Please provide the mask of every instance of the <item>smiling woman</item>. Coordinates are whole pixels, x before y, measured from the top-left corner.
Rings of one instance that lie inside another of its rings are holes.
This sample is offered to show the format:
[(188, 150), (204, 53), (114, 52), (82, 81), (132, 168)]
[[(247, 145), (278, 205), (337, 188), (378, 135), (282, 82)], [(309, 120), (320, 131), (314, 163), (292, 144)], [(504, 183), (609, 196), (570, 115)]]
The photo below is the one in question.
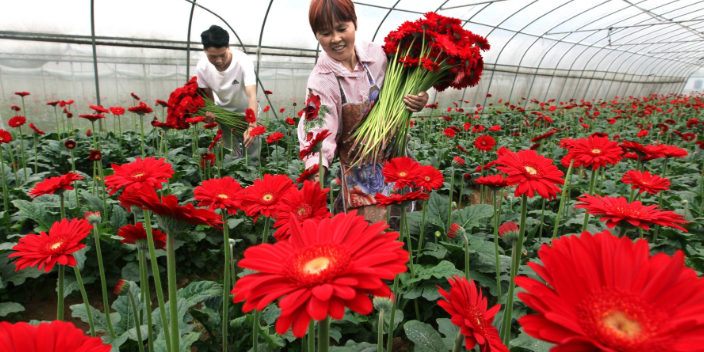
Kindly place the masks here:
[[(347, 212), (354, 208), (369, 221), (376, 222), (386, 220), (386, 208), (375, 207), (375, 193), (389, 195), (391, 187), (383, 181), (380, 171), (385, 160), (381, 158), (353, 166), (355, 159), (352, 132), (367, 116), (378, 99), (384, 82), (387, 64), (387, 56), (379, 44), (356, 40), (357, 18), (352, 0), (312, 0), (309, 11), (309, 20), (311, 28), (323, 51), (308, 80), (308, 99), (306, 109), (314, 111), (305, 115), (299, 123), (298, 134), (301, 150), (308, 148), (314, 135), (330, 132), (322, 144), (321, 152), (309, 154), (303, 157), (307, 170), (321, 163), (324, 171), (336, 156), (340, 157), (342, 190), (335, 204), (335, 212)], [(416, 95), (407, 95), (402, 98), (410, 111), (421, 111), (429, 99), (426, 92), (421, 92)]]

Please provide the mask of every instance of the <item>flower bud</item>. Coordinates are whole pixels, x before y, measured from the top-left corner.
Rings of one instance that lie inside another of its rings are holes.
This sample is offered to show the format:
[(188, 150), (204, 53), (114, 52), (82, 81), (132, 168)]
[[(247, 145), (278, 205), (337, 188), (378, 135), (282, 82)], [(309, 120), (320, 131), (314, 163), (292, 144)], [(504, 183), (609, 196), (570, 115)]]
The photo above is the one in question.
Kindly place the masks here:
[(518, 225), (514, 222), (508, 222), (501, 225), (498, 230), (500, 236), (504, 242), (510, 245), (518, 241), (519, 233), (519, 229)]
[(453, 165), (458, 166), (464, 166), (465, 164), (465, 160), (462, 158), (458, 156), (457, 156), (453, 158), (452, 163)]
[(439, 231), (436, 231), (435, 234), (436, 237), (441, 237), (442, 235), (443, 234)]
[(374, 307), (377, 311), (386, 313), (391, 311), (393, 307), (394, 298), (393, 293), (388, 297), (374, 296), (373, 301), (373, 305)]
[(465, 229), (458, 224), (456, 223), (452, 223), (448, 232), (447, 235), (449, 238), (453, 239), (455, 238), (457, 234), (464, 235), (465, 231)]
[(96, 226), (101, 223), (101, 216), (100, 212), (89, 212), (85, 213), (84, 217), (91, 225)]
[(130, 283), (127, 281), (123, 279), (119, 279), (114, 289), (114, 294), (118, 295), (119, 296), (127, 295), (130, 291)]

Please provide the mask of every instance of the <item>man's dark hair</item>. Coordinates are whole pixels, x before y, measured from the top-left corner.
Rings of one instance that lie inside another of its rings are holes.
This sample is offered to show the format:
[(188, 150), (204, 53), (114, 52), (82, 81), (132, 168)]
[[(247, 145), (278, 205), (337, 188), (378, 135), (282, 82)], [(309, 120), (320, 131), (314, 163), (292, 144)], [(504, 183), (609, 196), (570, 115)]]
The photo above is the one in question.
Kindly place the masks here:
[(229, 45), (229, 35), (226, 30), (216, 25), (212, 25), (209, 29), (202, 32), (201, 35), (201, 39), (204, 49), (208, 49), (210, 47), (220, 48), (225, 47)]

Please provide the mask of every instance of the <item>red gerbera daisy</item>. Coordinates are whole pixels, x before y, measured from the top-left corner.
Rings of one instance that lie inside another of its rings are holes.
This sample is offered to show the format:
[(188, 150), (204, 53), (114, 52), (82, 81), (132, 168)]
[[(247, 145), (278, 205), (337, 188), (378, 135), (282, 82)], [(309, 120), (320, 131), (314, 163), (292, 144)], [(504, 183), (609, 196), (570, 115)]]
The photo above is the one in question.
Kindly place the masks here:
[(66, 190), (73, 190), (72, 182), (85, 179), (83, 177), (75, 173), (70, 172), (64, 175), (50, 178), (36, 184), (33, 189), (29, 191), (29, 195), (30, 195), (32, 199), (42, 195), (49, 194), (53, 194), (57, 193), (60, 194)]
[(293, 125), (295, 124), (295, 120), (292, 118), (288, 118), (284, 121), (289, 125)]
[(420, 170), (420, 166), (419, 163), (408, 157), (398, 157), (390, 160), (386, 163), (381, 171), (387, 183), (394, 183), (394, 188), (399, 189), (412, 185), (418, 178)]
[(305, 181), (315, 177), (319, 172), (319, 166), (320, 165), (316, 164), (315, 165), (308, 169), (304, 171), (300, 175), (295, 181), (295, 182), (299, 184), (304, 182)]
[(553, 130), (547, 132), (543, 134), (530, 139), (530, 142), (536, 142), (549, 137), (555, 134), (556, 132), (557, 131), (553, 129)]
[(687, 150), (671, 145), (663, 145), (662, 148), (662, 153), (666, 156), (664, 157), (681, 158), (688, 156), (689, 154)]
[(100, 119), (104, 119), (106, 117), (102, 114), (82, 114), (78, 116), (85, 119), (86, 119), (92, 122), (94, 122)]
[[(645, 146), (636, 142), (624, 141), (621, 142), (621, 146), (630, 150), (635, 153), (636, 157), (635, 158), (639, 158), (643, 161), (647, 161), (664, 157), (664, 147), (661, 145), (649, 145)], [(628, 158), (633, 158), (626, 155), (624, 156)]]
[(101, 114), (108, 113), (111, 112), (107, 109), (106, 109), (100, 105), (99, 106), (93, 105), (89, 105), (89, 108), (94, 110), (96, 114)]
[(322, 143), (327, 137), (331, 135), (329, 130), (326, 129), (319, 132), (313, 137), (311, 137), (309, 145), (301, 149), (299, 153), (299, 157), (301, 160), (315, 152), (319, 152), (322, 147)]
[(647, 192), (654, 195), (664, 190), (669, 190), (670, 182), (668, 178), (662, 178), (657, 175), (652, 175), (647, 171), (643, 172), (632, 170), (625, 173), (622, 178), (621, 181), (626, 184), (632, 184), (631, 189), (638, 189), (640, 193)]
[(160, 198), (152, 187), (142, 187), (128, 192), (124, 192), (120, 198), (123, 201), (128, 205), (134, 205), (146, 210), (150, 210), (156, 215), (159, 222), (159, 227), (172, 236), (177, 235), (188, 229), (188, 225), (204, 225), (223, 229), (220, 225), (222, 222), (219, 215), (208, 209), (199, 209), (188, 203), (183, 206), (178, 205), (178, 198), (173, 195), (167, 195)]
[(122, 165), (112, 164), (113, 174), (105, 177), (105, 183), (110, 195), (114, 194), (118, 191), (124, 188), (126, 192), (134, 189), (138, 189), (144, 186), (157, 189), (161, 189), (164, 182), (171, 178), (174, 173), (171, 163), (166, 163), (164, 159), (157, 159), (154, 157), (148, 157), (144, 159), (139, 157), (133, 162)]
[(156, 99), (155, 103), (160, 106), (164, 107), (168, 107), (168, 102), (158, 99)]
[(443, 185), (444, 181), (444, 177), (440, 171), (436, 169), (432, 166), (427, 166), (421, 165), (418, 173), (419, 177), (414, 181), (416, 186), (421, 188), (426, 191), (430, 191), (439, 189)]
[(9, 257), (19, 257), (15, 262), (16, 267), (16, 271), (29, 267), (37, 266), (38, 270), (44, 269), (47, 272), (51, 271), (56, 263), (63, 265), (75, 266), (77, 262), (71, 253), (73, 253), (85, 247), (85, 244), (80, 243), (90, 232), (93, 227), (89, 222), (83, 219), (74, 218), (70, 221), (67, 219), (62, 219), (59, 223), (58, 221), (53, 224), (48, 234), (42, 231), (40, 235), (30, 234), (19, 239), (19, 243), (13, 247), (16, 252), (10, 254)]
[(604, 137), (590, 136), (592, 137), (574, 140), (569, 151), (571, 158), (575, 160), (574, 167), (590, 166), (595, 170), (608, 164), (616, 164), (622, 159), (623, 149), (618, 146), (618, 142), (612, 141)]
[(342, 319), (345, 313), (345, 307), (360, 314), (371, 314), (373, 307), (370, 296), (390, 296), (391, 290), (383, 280), (392, 280), (398, 274), (407, 271), (408, 252), (402, 249), (403, 243), (397, 240), (400, 235), (396, 232), (383, 232), (388, 226), (381, 222), (370, 225), (353, 211), (349, 213), (341, 213), (330, 219), (325, 219), (320, 222), (306, 221), (300, 226), (292, 226), (290, 240), (269, 244), (264, 244), (248, 248), (238, 263), (240, 267), (257, 271), (238, 280), (233, 290), (235, 303), (246, 301), (242, 310), (247, 313), (253, 309), (262, 310), (270, 303), (278, 298), (282, 298), (278, 305), (282, 312), (276, 323), (276, 332), (283, 335), (291, 326), (295, 337), (304, 337), (311, 318), (320, 321), (329, 316), (335, 319)]
[(90, 150), (88, 158), (93, 161), (99, 161), (103, 158), (102, 157), (101, 151), (97, 150)]
[(255, 137), (264, 134), (266, 131), (266, 127), (264, 126), (258, 126), (253, 128), (252, 128), (249, 133), (250, 136)]
[(11, 127), (16, 128), (20, 127), (26, 123), (26, 118), (23, 116), (15, 116), (11, 118), (10, 118), (8, 122), (8, 125)]
[(245, 111), (245, 118), (248, 123), (256, 123), (257, 121), (256, 115), (253, 109), (249, 108), (248, 107)]
[(293, 186), (292, 180), (287, 175), (275, 175), (265, 174), (262, 179), (258, 179), (254, 181), (252, 186), (247, 187), (245, 190), (243, 205), (246, 209), (246, 216), (254, 216), (254, 221), (256, 221), (260, 215), (268, 217), (273, 217), (276, 213), (276, 208), (282, 200), (285, 195), (290, 191)]
[(34, 132), (35, 133), (39, 135), (44, 135), (45, 133), (44, 131), (40, 130), (32, 123), (30, 123), (29, 126)]
[(518, 293), (518, 298), (538, 313), (524, 316), (518, 320), (527, 334), (541, 340), (557, 344), (552, 350), (581, 352), (594, 351), (634, 352), (641, 351), (662, 351), (679, 352), (702, 351), (701, 334), (704, 322), (701, 318), (704, 299), (701, 281), (694, 270), (684, 266), (684, 252), (676, 251), (673, 257), (661, 252), (651, 257), (648, 243), (644, 240), (633, 241), (628, 238), (618, 238), (606, 231), (593, 235), (586, 231), (579, 236), (562, 237), (553, 241), (551, 245), (544, 244), (538, 252), (542, 265), (531, 262), (527, 263), (545, 282), (523, 276), (514, 281), (528, 292)]
[(498, 190), (505, 187), (509, 185), (506, 178), (505, 178), (500, 173), (496, 175), (490, 175), (483, 177), (478, 178), (474, 180), (474, 183), (487, 186), (493, 190)]
[(548, 159), (533, 150), (524, 150), (516, 153), (505, 154), (497, 159), (497, 169), (509, 175), (506, 182), (510, 185), (518, 184), (515, 193), (516, 197), (526, 194), (528, 197), (532, 198), (536, 192), (542, 197), (550, 200), (556, 197), (557, 192), (561, 192), (560, 188), (555, 185), (565, 183), (561, 177), (565, 174), (558, 170), (556, 166), (552, 164), (552, 159)]
[(139, 105), (132, 107), (128, 108), (128, 111), (136, 114), (141, 116), (152, 113), (153, 110), (149, 107), (143, 102), (140, 102)]
[(645, 230), (649, 230), (651, 224), (675, 228), (687, 232), (686, 230), (677, 224), (680, 223), (687, 224), (683, 216), (676, 214), (672, 211), (663, 211), (656, 209), (659, 205), (644, 206), (639, 200), (629, 204), (625, 197), (616, 197), (583, 194), (583, 198), (577, 198), (580, 202), (575, 205), (575, 209), (581, 208), (586, 209), (587, 213), (597, 216), (601, 216), (600, 221), (605, 221), (608, 228), (613, 228), (621, 223), (628, 224), (641, 228)]
[(194, 199), (200, 201), (197, 206), (207, 207), (212, 210), (219, 209), (227, 209), (229, 215), (236, 214), (237, 210), (242, 208), (242, 188), (240, 184), (231, 177), (227, 176), (221, 178), (206, 180), (199, 186), (194, 189)]
[(482, 352), (505, 352), (509, 351), (503, 344), (496, 328), (492, 325), (496, 314), (502, 308), (498, 304), (489, 309), (487, 299), (483, 297), (481, 289), (477, 289), (475, 281), (456, 276), (448, 280), (451, 286), (449, 293), (438, 286), (439, 293), (446, 300), (439, 300), (437, 304), (450, 314), (452, 323), (459, 328), (461, 333), (465, 338), (465, 345), (468, 351), (473, 350), (478, 343)]
[(76, 142), (72, 140), (66, 140), (64, 143), (65, 147), (68, 149), (74, 149), (76, 146)]
[(72, 323), (55, 320), (50, 323), (45, 322), (38, 325), (31, 325), (24, 322), (20, 322), (13, 324), (6, 322), (0, 322), (0, 350), (7, 352), (110, 352), (113, 346), (104, 344), (101, 338), (87, 336), (82, 329), (76, 328)]
[(451, 138), (455, 137), (456, 133), (454, 129), (450, 128), (446, 128), (443, 132), (446, 137)]
[(212, 122), (214, 123), (204, 124), (203, 127), (205, 129), (211, 129), (218, 126), (218, 123), (216, 122)]
[(321, 189), (320, 184), (313, 181), (305, 181), (301, 190), (293, 188), (285, 195), (282, 201), (277, 206), (277, 216), (274, 225), (277, 229), (274, 235), (277, 241), (285, 241), (291, 236), (292, 218), (296, 218), (300, 225), (307, 220), (319, 222), (323, 219), (333, 216), (328, 210), (326, 201), (330, 188)]
[(216, 155), (212, 153), (205, 153), (201, 155), (201, 159), (200, 164), (201, 168), (205, 168), (207, 162), (208, 163), (209, 161), (209, 166), (214, 166), (216, 161)]
[[(148, 250), (147, 237), (147, 233), (142, 223), (138, 223), (134, 226), (129, 224), (122, 227), (117, 231), (117, 236), (122, 237), (121, 243), (136, 245), (139, 250)], [(166, 235), (162, 232), (156, 229), (152, 229), (152, 238), (156, 249), (164, 249), (166, 245)]]
[(403, 195), (395, 193), (393, 193), (389, 196), (386, 196), (380, 193), (376, 193), (374, 197), (377, 207), (385, 207), (393, 205), (397, 205), (402, 207), (413, 201), (424, 201), (430, 198), (429, 194), (422, 191), (417, 191), (413, 192), (410, 192)]
[(12, 140), (12, 136), (9, 132), (2, 129), (0, 129), (0, 144), (6, 144), (11, 142)]
[(279, 141), (284, 137), (283, 133), (279, 132), (276, 132), (268, 136), (267, 141), (268, 144), (274, 143)]
[(473, 143), (475, 147), (476, 148), (480, 151), (487, 152), (491, 151), (496, 144), (496, 142), (493, 137), (489, 136), (481, 136), (477, 138), (476, 138), (474, 142)]
[(30, 93), (28, 92), (15, 92), (14, 94), (22, 97), (30, 95)]
[(17, 112), (21, 111), (21, 108), (20, 107), (16, 105), (13, 105), (9, 108), (12, 108), (10, 109)]
[(140, 97), (136, 95), (136, 94), (132, 92), (133, 93), (130, 93), (132, 98), (135, 100), (139, 101), (140, 99)]

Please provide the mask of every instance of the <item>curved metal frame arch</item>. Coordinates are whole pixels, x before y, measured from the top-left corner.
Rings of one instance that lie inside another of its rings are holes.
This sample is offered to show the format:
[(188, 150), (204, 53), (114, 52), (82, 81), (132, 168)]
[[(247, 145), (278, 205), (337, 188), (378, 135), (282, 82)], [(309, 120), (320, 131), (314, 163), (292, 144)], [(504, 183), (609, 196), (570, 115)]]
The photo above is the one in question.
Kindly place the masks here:
[(187, 44), (186, 57), (187, 55), (186, 66), (186, 80), (187, 82), (190, 78), (190, 45), (191, 41), (190, 39), (191, 35), (192, 21), (195, 8), (195, 2), (198, 0), (193, 0), (190, 13), (188, 25), (187, 36), (186, 40)]
[(396, 7), (400, 2), (402, 0), (397, 0), (395, 4), (389, 9), (384, 17), (380, 22), (373, 36), (372, 41), (372, 43), (375, 39), (381, 26), (382, 26), (386, 19)]
[[(261, 86), (263, 92), (264, 88), (260, 81), (259, 76), (261, 57), (261, 51), (262, 45), (261, 45), (263, 38), (263, 33), (268, 17), (270, 10), (274, 0), (270, 0), (269, 4), (262, 23), (257, 49), (257, 65), (256, 72), (257, 80)], [(272, 103), (267, 94), (264, 94), (270, 107), (270, 109), (273, 113), (276, 119), (278, 120), (278, 116), (274, 107)]]

